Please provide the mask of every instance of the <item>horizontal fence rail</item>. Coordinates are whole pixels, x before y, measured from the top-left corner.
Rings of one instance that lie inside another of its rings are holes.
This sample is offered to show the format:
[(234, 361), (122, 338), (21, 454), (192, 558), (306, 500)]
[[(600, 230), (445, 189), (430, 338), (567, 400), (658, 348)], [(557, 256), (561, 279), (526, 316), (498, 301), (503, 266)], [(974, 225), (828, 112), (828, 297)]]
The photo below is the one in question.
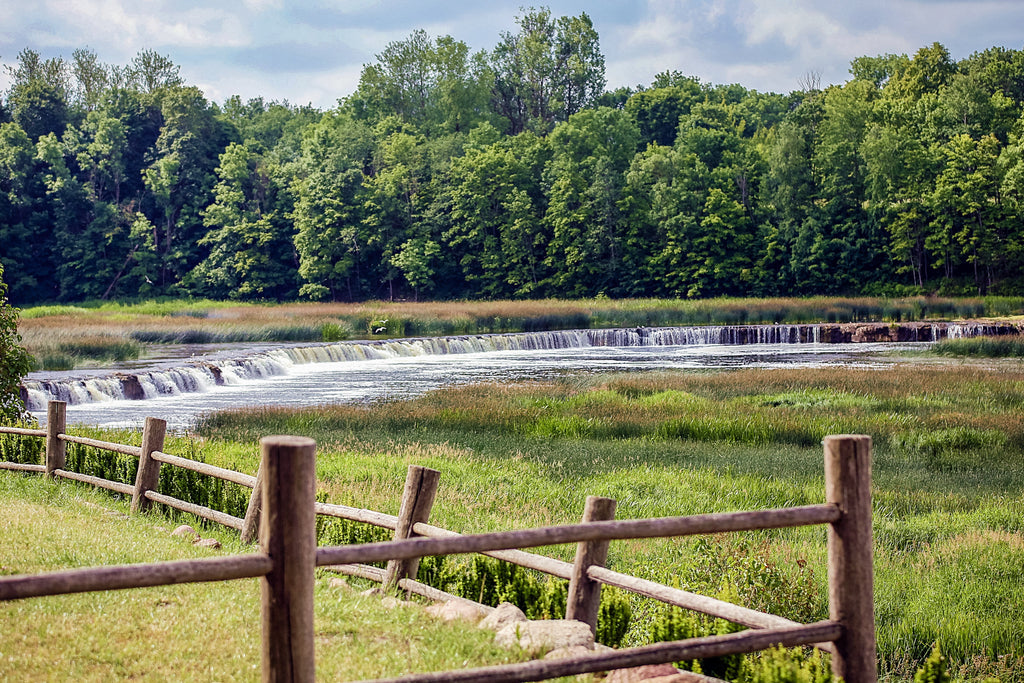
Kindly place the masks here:
[(517, 683), (523, 681), (537, 681), (577, 674), (598, 672), (692, 659), (700, 659), (753, 652), (777, 646), (792, 647), (839, 639), (843, 627), (835, 622), (827, 621), (808, 625), (753, 631), (659, 643), (611, 652), (587, 654), (559, 660), (545, 660), (464, 670), (402, 676), (397, 678), (377, 679), (364, 683)]
[(837, 505), (823, 504), (774, 510), (728, 513), (716, 513), (695, 516), (598, 522), (443, 538), (421, 538), (348, 546), (323, 547), (317, 550), (317, 565), (405, 559), (435, 555), (470, 553), (528, 547), (537, 547), (584, 541), (641, 539), (769, 529), (830, 523), (840, 520), (841, 513)]
[[(456, 599), (473, 605), (484, 614), (494, 609), (415, 581), (419, 559), (426, 556), (479, 553), (571, 582), (566, 615), (595, 627), (602, 584), (750, 627), (755, 631), (653, 645), (550, 662), (536, 662), (379, 680), (409, 683), (433, 681), (524, 681), (759, 650), (774, 645), (812, 645), (833, 652), (833, 672), (850, 683), (876, 683), (870, 502), (870, 437), (835, 436), (824, 439), (826, 503), (787, 508), (646, 519), (614, 520), (615, 500), (589, 497), (581, 524), (464, 535), (427, 523), (439, 479), (438, 471), (411, 465), (397, 516), (359, 508), (315, 501), (315, 475), (311, 474), (316, 446), (308, 439), (272, 436), (261, 441), (261, 465), (255, 476), (162, 452), (165, 422), (147, 418), (141, 446), (129, 446), (65, 434), (64, 404), (51, 401), (46, 430), (0, 427), (0, 433), (46, 439), (45, 464), (0, 463), (0, 469), (39, 473), (94, 485), (131, 497), (133, 512), (158, 503), (240, 531), (244, 542), (255, 539), (258, 527), (262, 553), (204, 560), (78, 569), (32, 576), (0, 576), (0, 601), (65, 593), (259, 577), (264, 595), (264, 680), (312, 680), (312, 569), (318, 566), (439, 601)], [(610, 541), (795, 527), (828, 524), (830, 621), (808, 625), (614, 571), (603, 566)], [(156, 492), (161, 464), (177, 467), (253, 489), (245, 519)], [(65, 470), (65, 443), (74, 443), (140, 458), (134, 485)], [(315, 515), (323, 515), (372, 525), (393, 531), (395, 540), (350, 546), (315, 547)], [(521, 549), (577, 542), (576, 562), (569, 563)], [(288, 480), (296, 474), (276, 460), (280, 453), (299, 454), (301, 493)], [(280, 497), (282, 485), (292, 491), (286, 505)], [(388, 561), (385, 570), (364, 563)]]

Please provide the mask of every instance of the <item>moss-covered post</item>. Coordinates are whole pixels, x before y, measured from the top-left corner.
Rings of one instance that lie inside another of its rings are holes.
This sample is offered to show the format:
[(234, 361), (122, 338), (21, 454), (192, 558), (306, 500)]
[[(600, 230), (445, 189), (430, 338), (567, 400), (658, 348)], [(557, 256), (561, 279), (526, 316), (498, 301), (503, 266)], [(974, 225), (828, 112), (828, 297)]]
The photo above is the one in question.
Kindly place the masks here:
[(826, 501), (838, 506), (843, 516), (828, 527), (828, 558), (830, 619), (843, 625), (842, 636), (836, 641), (832, 663), (834, 674), (848, 683), (875, 683), (877, 679), (877, 663), (873, 597), (873, 566), (871, 476), (871, 437), (862, 435), (826, 436), (824, 443), (826, 490)]

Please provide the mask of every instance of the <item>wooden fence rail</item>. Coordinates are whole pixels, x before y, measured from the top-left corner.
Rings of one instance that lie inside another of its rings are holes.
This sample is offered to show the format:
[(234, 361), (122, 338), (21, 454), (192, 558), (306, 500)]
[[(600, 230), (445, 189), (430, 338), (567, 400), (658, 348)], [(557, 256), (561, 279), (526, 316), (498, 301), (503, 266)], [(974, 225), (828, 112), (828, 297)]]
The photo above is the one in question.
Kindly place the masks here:
[[(37, 472), (96, 485), (132, 497), (133, 512), (156, 502), (241, 531), (242, 540), (253, 541), (258, 526), (261, 553), (208, 560), (80, 569), (40, 575), (0, 577), (0, 601), (63, 593), (254, 577), (261, 577), (263, 625), (263, 678), (268, 681), (313, 680), (312, 583), (316, 565), (438, 600), (456, 597), (415, 580), (420, 557), (478, 552), (570, 581), (567, 615), (595, 628), (602, 584), (608, 585), (750, 627), (756, 631), (660, 644), (551, 662), (538, 662), (402, 677), (404, 683), (439, 681), (526, 681), (634, 666), (754, 651), (775, 645), (813, 645), (833, 652), (833, 673), (850, 683), (873, 683), (877, 680), (873, 603), (870, 480), (871, 444), (867, 436), (829, 436), (824, 441), (826, 503), (779, 509), (646, 519), (614, 520), (615, 500), (589, 497), (581, 523), (533, 529), (465, 535), (428, 524), (440, 473), (413, 465), (409, 469), (398, 516), (315, 501), (315, 443), (299, 437), (267, 437), (261, 441), (261, 467), (254, 476), (163, 453), (164, 422), (148, 417), (140, 448), (67, 435), (63, 403), (50, 402), (46, 431), (0, 426), (0, 433), (46, 439), (45, 465), (0, 463), (0, 469)], [(791, 527), (828, 524), (829, 621), (807, 625), (613, 571), (604, 566), (610, 541)], [(254, 489), (244, 519), (157, 492), (161, 464), (179, 467)], [(140, 458), (134, 486), (65, 470), (65, 443), (77, 443)], [(317, 513), (369, 524), (394, 531), (394, 541), (316, 548), (315, 519)], [(576, 560), (572, 564), (521, 549), (577, 542)], [(364, 564), (386, 560), (386, 570)]]

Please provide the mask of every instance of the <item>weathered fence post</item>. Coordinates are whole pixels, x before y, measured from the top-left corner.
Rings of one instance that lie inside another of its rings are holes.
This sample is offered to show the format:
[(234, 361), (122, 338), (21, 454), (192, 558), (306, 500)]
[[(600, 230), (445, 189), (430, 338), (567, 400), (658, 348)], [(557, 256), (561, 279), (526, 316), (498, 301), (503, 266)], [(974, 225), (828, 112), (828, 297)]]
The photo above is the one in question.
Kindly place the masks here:
[(157, 490), (159, 480), (160, 462), (150, 457), (153, 452), (162, 450), (166, 429), (166, 421), (158, 418), (147, 417), (144, 426), (141, 451), (131, 505), (131, 512), (135, 513), (148, 509), (152, 503), (146, 497), (146, 491)]
[(315, 678), (314, 615), (313, 601), (316, 557), (315, 470), (315, 442), (309, 438), (288, 436), (270, 436), (261, 439), (262, 507), (260, 537), (261, 548), (272, 560), (271, 572), (261, 578), (262, 654), (262, 680), (266, 682), (313, 682)]
[[(604, 566), (608, 555), (609, 541), (593, 541), (578, 543), (572, 575), (569, 585), (566, 612), (566, 619), (571, 619), (587, 623), (595, 634), (600, 604), (600, 594), (601, 584), (590, 579), (587, 574), (587, 569), (592, 565)], [(613, 520), (615, 514), (616, 500), (597, 496), (587, 496), (582, 522)]]
[[(440, 473), (436, 470), (411, 464), (408, 469), (400, 506), (398, 523), (395, 531), (394, 540), (408, 539), (412, 534), (412, 527), (418, 522), (427, 522), (436, 494)], [(419, 558), (389, 561), (386, 567), (383, 589), (392, 590), (402, 578), (415, 578), (418, 570)]]
[(245, 515), (240, 533), (240, 539), (242, 543), (251, 543), (256, 539), (259, 528), (262, 505), (262, 486), (263, 472), (262, 467), (257, 472), (254, 487), (252, 491)]
[(827, 502), (837, 504), (843, 517), (828, 526), (828, 561), (830, 618), (843, 626), (842, 636), (836, 641), (832, 663), (834, 674), (848, 683), (875, 683), (877, 679), (877, 664), (873, 596), (873, 566), (871, 476), (871, 437), (862, 435), (826, 436), (824, 443), (826, 490)]
[(66, 402), (60, 401), (49, 401), (47, 408), (47, 430), (45, 460), (46, 476), (52, 478), (55, 470), (64, 468), (66, 463), (66, 443), (58, 437), (66, 431)]

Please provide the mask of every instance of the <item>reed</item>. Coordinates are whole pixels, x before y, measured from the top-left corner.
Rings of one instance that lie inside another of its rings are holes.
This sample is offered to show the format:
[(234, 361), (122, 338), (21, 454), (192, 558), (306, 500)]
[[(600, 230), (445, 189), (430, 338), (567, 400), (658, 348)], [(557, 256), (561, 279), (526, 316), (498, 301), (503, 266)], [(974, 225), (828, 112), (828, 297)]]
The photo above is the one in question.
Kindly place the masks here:
[(945, 339), (935, 344), (930, 350), (935, 355), (950, 357), (1014, 358), (1024, 358), (1024, 335), (997, 337), (981, 337), (954, 339)]
[(1004, 316), (1024, 314), (1024, 298), (947, 299), (919, 297), (897, 299), (817, 297), (813, 298), (677, 300), (623, 299), (506, 301), (315, 303), (265, 305), (202, 301), (171, 301), (30, 308), (22, 312), (20, 329), (25, 336), (57, 330), (67, 334), (89, 335), (105, 332), (150, 343), (188, 343), (234, 341), (312, 341), (354, 338), (455, 335), (588, 328), (729, 324), (844, 322), (956, 319), (983, 316)]

